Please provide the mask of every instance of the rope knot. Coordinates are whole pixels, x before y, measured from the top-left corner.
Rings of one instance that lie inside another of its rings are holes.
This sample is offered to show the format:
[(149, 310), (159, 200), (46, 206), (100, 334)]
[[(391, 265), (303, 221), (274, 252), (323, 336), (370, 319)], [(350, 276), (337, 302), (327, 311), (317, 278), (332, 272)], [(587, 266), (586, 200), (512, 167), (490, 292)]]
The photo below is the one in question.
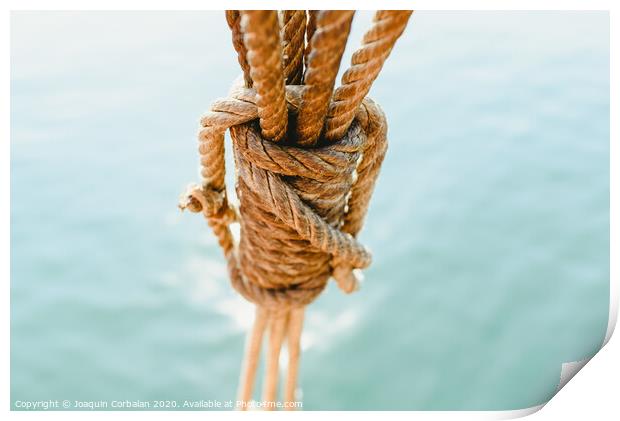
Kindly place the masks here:
[(227, 224), (235, 222), (237, 218), (234, 210), (228, 204), (226, 193), (225, 189), (219, 191), (214, 189), (209, 186), (200, 186), (194, 183), (189, 185), (181, 196), (179, 203), (179, 208), (183, 210), (187, 209), (195, 213), (202, 212), (207, 219), (220, 219)]
[[(229, 262), (229, 271), (233, 287), (249, 301), (273, 309), (306, 306), (321, 293), (332, 276), (344, 292), (351, 293), (359, 287), (360, 271), (371, 263), (371, 253), (354, 238), (361, 228), (387, 145), (385, 116), (377, 105), (368, 98), (362, 102), (351, 125), (342, 137), (334, 141), (318, 140), (318, 147), (308, 148), (285, 141), (277, 143), (266, 139), (257, 124), (257, 94), (252, 88), (234, 87), (229, 98), (215, 101), (210, 112), (202, 117), (199, 138), (203, 180), (202, 186), (194, 184), (189, 186), (181, 199), (180, 208), (203, 213), (219, 240)], [(228, 203), (224, 181), (224, 133), (228, 128), (231, 134), (237, 176), (236, 191), (240, 204), (238, 213)], [(299, 105), (299, 86), (287, 86), (285, 94), (290, 113), (295, 114)], [(228, 225), (235, 221), (240, 221), (240, 238), (235, 242)]]
[(354, 269), (349, 265), (345, 263), (332, 263), (333, 270), (332, 275), (338, 286), (343, 292), (349, 294), (358, 290), (359, 290), (363, 276), (362, 272), (358, 269)]

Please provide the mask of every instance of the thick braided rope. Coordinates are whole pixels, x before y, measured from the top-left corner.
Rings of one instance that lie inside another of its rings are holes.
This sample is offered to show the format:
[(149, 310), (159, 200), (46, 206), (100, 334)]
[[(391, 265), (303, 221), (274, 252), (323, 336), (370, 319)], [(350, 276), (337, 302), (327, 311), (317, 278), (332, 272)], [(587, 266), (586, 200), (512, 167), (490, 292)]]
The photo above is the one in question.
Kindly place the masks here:
[(241, 16), (238, 10), (226, 10), (225, 14), (228, 25), (232, 33), (232, 40), (233, 46), (238, 56), (238, 61), (243, 72), (243, 75), (246, 87), (252, 87), (252, 80), (250, 74), (250, 67), (247, 61), (247, 51), (243, 42), (243, 36), (240, 25)]
[(329, 140), (339, 139), (346, 131), (353, 120), (360, 104), (369, 91), (372, 84), (378, 75), (385, 61), (389, 55), (395, 43), (405, 29), (412, 11), (389, 11), (383, 10), (376, 12), (372, 28), (367, 31), (363, 38), (362, 45), (353, 55), (351, 61), (351, 67), (343, 74), (341, 86), (335, 90), (325, 122), (325, 138)]
[[(351, 69), (344, 75), (341, 90), (353, 96), (364, 93), (345, 107), (334, 99), (328, 111), (344, 111), (340, 136), (329, 135), (327, 145), (311, 150), (273, 144), (285, 136), (289, 111), (300, 118), (303, 130), (296, 132), (302, 145), (312, 145), (320, 134), (335, 76), (350, 26), (350, 20), (335, 24), (347, 12), (309, 11), (307, 26), (304, 11), (282, 11), (280, 32), (276, 13), (267, 11), (228, 11), (226, 15), (244, 74), (244, 88), (234, 87), (227, 99), (216, 101), (201, 121), (200, 143), (202, 186), (191, 185), (181, 201), (180, 207), (203, 213), (217, 237), (227, 259), (232, 286), (247, 299), (257, 304), (255, 323), (249, 339), (239, 390), (240, 402), (247, 402), (251, 397), (263, 333), (268, 331), (269, 342), (263, 400), (276, 401), (279, 356), (283, 341), (288, 339), (289, 367), (285, 388), (285, 401), (292, 402), (295, 397), (304, 309), (324, 288), (329, 277), (333, 276), (342, 290), (352, 292), (358, 284), (354, 269), (365, 268), (370, 262), (370, 254), (354, 238), (361, 227), (387, 145), (385, 115), (366, 95), (400, 32), (394, 37), (389, 33), (398, 23), (397, 12), (377, 12), (375, 26), (365, 35), (363, 47), (354, 54)], [(241, 201), (239, 211), (228, 204), (224, 179), (224, 132), (230, 128), (237, 171), (237, 195)], [(241, 236), (237, 244), (228, 226), (235, 220), (241, 223)], [(291, 86), (301, 82), (302, 56), (308, 68), (304, 77), (307, 87)], [(329, 113), (324, 127), (338, 121), (335, 113)], [(309, 42), (304, 51), (304, 31)], [(325, 48), (331, 40), (332, 48)]]
[(316, 27), (309, 42), (309, 50), (304, 78), (304, 87), (297, 125), (297, 141), (299, 145), (310, 146), (315, 144), (322, 131), (325, 117), (333, 90), (336, 78), (349, 34), (354, 11), (332, 11), (322, 10), (316, 16)]
[(283, 58), (283, 71), (286, 85), (296, 85), (301, 84), (303, 75), (303, 62), (305, 41), (306, 21), (306, 14), (305, 10), (282, 10), (280, 14), (282, 25), (281, 29)]
[[(242, 200), (240, 209), (242, 234), (239, 246), (240, 268), (251, 283), (269, 289), (308, 291), (308, 298), (323, 289), (331, 273), (330, 262), (332, 258), (346, 262), (353, 268), (365, 268), (370, 262), (370, 254), (352, 236), (337, 229), (341, 222), (348, 193), (351, 189), (355, 167), (366, 137), (358, 125), (353, 125), (341, 143), (337, 142), (323, 155), (338, 154), (344, 155), (348, 162), (345, 167), (322, 182), (316, 179), (297, 176), (287, 182), (270, 168), (272, 159), (268, 154), (252, 155), (253, 160), (261, 156), (261, 161), (252, 161), (242, 152), (245, 147), (258, 151), (266, 143), (249, 124), (231, 127), (238, 173), (237, 191)], [(295, 159), (291, 152), (291, 158), (300, 166), (302, 161)], [(244, 142), (258, 144), (254, 148)]]
[[(332, 145), (312, 150), (277, 145), (262, 138), (249, 122), (258, 118), (255, 89), (237, 88), (231, 92), (231, 98), (216, 101), (201, 121), (203, 127), (199, 136), (203, 181), (202, 186), (191, 186), (181, 201), (181, 207), (203, 213), (217, 236), (227, 258), (233, 287), (250, 301), (272, 308), (285, 308), (308, 304), (322, 291), (329, 276), (334, 275), (345, 290), (354, 290), (352, 269), (366, 267), (370, 262), (370, 255), (353, 237), (355, 231), (342, 232), (342, 226), (361, 227), (362, 222), (355, 219), (364, 216), (367, 204), (361, 203), (378, 173), (378, 165), (365, 164), (367, 157), (380, 161), (385, 151), (385, 119), (379, 108), (370, 100), (366, 100), (360, 110), (360, 121), (352, 126), (347, 135)], [(229, 206), (225, 196), (223, 131), (231, 127), (238, 170), (238, 194), (241, 200), (242, 234), (238, 252), (228, 225), (237, 219), (236, 211)], [(289, 86), (287, 90), (287, 102), (292, 109), (300, 105), (299, 87)], [(362, 211), (352, 212), (350, 200), (355, 200)], [(352, 174), (358, 168), (369, 168), (358, 174), (355, 184)], [(255, 243), (266, 238), (265, 243)]]
[(260, 120), (261, 132), (264, 138), (275, 141), (281, 140), (286, 133), (288, 118), (284, 95), (284, 81), (282, 63), (282, 48), (280, 38), (280, 28), (276, 11), (256, 10), (242, 10), (241, 15), (241, 29), (243, 33), (244, 44), (247, 50), (246, 58), (250, 66), (250, 75), (257, 93), (256, 103)]

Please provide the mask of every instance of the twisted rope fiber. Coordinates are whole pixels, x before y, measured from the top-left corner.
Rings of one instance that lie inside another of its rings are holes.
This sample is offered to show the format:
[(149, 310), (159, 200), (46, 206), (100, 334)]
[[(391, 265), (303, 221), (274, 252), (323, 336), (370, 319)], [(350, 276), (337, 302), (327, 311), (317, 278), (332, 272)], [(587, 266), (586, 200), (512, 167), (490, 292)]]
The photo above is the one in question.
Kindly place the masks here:
[(238, 55), (238, 61), (243, 72), (243, 75), (246, 87), (252, 87), (252, 80), (250, 74), (250, 67), (247, 61), (247, 51), (243, 42), (243, 36), (240, 25), (241, 16), (238, 10), (226, 10), (225, 14), (228, 25), (231, 30), (233, 46)]
[(389, 55), (395, 43), (404, 30), (413, 11), (394, 11), (382, 10), (376, 12), (372, 27), (364, 35), (361, 48), (354, 53), (351, 59), (351, 67), (343, 74), (342, 85), (335, 90), (325, 123), (325, 137), (329, 140), (340, 139), (354, 119), (356, 111), (363, 99), (368, 93), (373, 82), (378, 75), (385, 61)]
[(257, 92), (257, 104), (262, 136), (273, 141), (280, 141), (286, 133), (288, 118), (284, 95), (284, 83), (282, 61), (282, 52), (277, 11), (253, 10), (242, 10), (241, 15), (241, 29), (243, 33), (243, 40), (247, 51), (246, 55), (250, 68), (250, 75)]
[(321, 133), (341, 60), (349, 34), (354, 11), (330, 11), (324, 10), (317, 13), (314, 31), (309, 43), (310, 45), (304, 77), (305, 87), (302, 96), (302, 101), (297, 124), (297, 140), (300, 145), (313, 146)]
[[(262, 400), (275, 403), (278, 379), (278, 364), (282, 343), (287, 342), (289, 361), (284, 393), (285, 402), (295, 401), (304, 308), (320, 294), (331, 275), (342, 290), (349, 293), (358, 287), (358, 270), (367, 267), (371, 260), (370, 253), (354, 238), (361, 228), (387, 146), (387, 126), (384, 114), (373, 101), (361, 96), (341, 136), (308, 150), (299, 143), (312, 146), (322, 131), (326, 109), (328, 120), (336, 99), (329, 103), (335, 77), (354, 12), (309, 11), (307, 24), (305, 11), (282, 11), (280, 28), (276, 11), (227, 11), (226, 17), (233, 34), (233, 42), (245, 77), (233, 85), (227, 98), (215, 101), (201, 120), (199, 143), (202, 183), (188, 187), (180, 202), (180, 208), (203, 213), (224, 251), (233, 288), (257, 306), (254, 325), (248, 337), (239, 390), (239, 400), (244, 403), (251, 399), (264, 332), (269, 332)], [(386, 58), (385, 47), (372, 49), (368, 45), (390, 37), (388, 28), (399, 20), (377, 12), (373, 28), (366, 34), (364, 44), (354, 55), (350, 72), (355, 77), (356, 63), (367, 63), (356, 70), (369, 79), (350, 92), (368, 91)], [(237, 173), (236, 191), (240, 204), (238, 209), (229, 204), (225, 184), (224, 133), (230, 130)], [(285, 143), (273, 143), (286, 137), (288, 117), (310, 127), (310, 137), (296, 136)], [(305, 85), (283, 83), (298, 82), (303, 54), (308, 67), (303, 77)], [(231, 235), (230, 224), (240, 222), (240, 236), (238, 241)], [(363, 54), (384, 54), (374, 75), (376, 64)], [(304, 51), (303, 33), (310, 40)], [(343, 89), (348, 89), (343, 76)]]
[(310, 42), (313, 35), (316, 29), (316, 23), (317, 15), (319, 11), (315, 10), (307, 10), (306, 34), (306, 47), (304, 53), (304, 63), (307, 68), (308, 62), (308, 57), (311, 51), (311, 47)]
[(301, 84), (303, 75), (303, 62), (305, 41), (306, 21), (306, 14), (305, 10), (285, 10), (280, 13), (282, 24), (281, 34), (282, 38), (283, 64), (283, 70), (286, 85), (294, 85)]

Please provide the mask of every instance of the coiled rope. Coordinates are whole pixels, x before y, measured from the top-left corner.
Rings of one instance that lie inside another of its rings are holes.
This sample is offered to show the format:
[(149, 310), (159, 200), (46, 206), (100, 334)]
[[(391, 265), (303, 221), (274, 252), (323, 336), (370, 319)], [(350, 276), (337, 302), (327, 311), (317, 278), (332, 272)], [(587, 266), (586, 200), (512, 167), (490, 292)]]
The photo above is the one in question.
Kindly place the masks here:
[[(286, 340), (289, 360), (283, 398), (285, 409), (293, 409), (299, 367), (300, 341), (305, 309), (324, 289), (331, 276), (345, 293), (357, 290), (359, 271), (371, 264), (370, 252), (354, 238), (362, 227), (377, 176), (387, 148), (387, 122), (379, 106), (366, 96), (398, 38), (402, 34), (412, 11), (378, 11), (359, 49), (353, 54), (350, 68), (344, 73), (341, 86), (334, 91), (335, 80), (351, 26), (354, 11), (295, 11), (227, 11), (226, 16), (243, 75), (233, 86), (227, 98), (216, 100), (201, 120), (199, 143), (202, 184), (189, 186), (182, 196), (179, 207), (203, 214), (216, 236), (227, 260), (231, 285), (246, 299), (256, 304), (255, 321), (248, 338), (238, 394), (239, 410), (251, 399), (264, 333), (269, 332), (262, 400), (273, 403), (267, 409), (276, 408), (280, 350)], [(228, 201), (225, 183), (224, 139), (228, 129), (232, 138), (237, 178), (236, 191), (240, 205), (237, 210)], [(231, 233), (230, 224), (240, 223), (240, 236), (237, 241)]]

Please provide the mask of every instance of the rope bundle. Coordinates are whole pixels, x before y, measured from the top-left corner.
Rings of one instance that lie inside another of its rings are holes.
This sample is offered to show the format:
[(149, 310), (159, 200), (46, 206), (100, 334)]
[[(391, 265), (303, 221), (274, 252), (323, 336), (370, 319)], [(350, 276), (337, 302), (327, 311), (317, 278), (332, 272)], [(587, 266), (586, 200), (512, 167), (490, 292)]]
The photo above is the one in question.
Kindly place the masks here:
[[(281, 11), (279, 17), (276, 11), (227, 11), (226, 15), (244, 77), (234, 84), (227, 98), (215, 101), (207, 114), (202, 117), (199, 138), (202, 184), (189, 186), (181, 198), (180, 207), (204, 214), (226, 256), (232, 287), (257, 306), (253, 329), (250, 333), (241, 377), (238, 401), (241, 410), (251, 398), (264, 331), (269, 333), (262, 401), (276, 403), (279, 355), (283, 342), (287, 340), (289, 361), (283, 399), (291, 410), (295, 398), (304, 310), (324, 289), (329, 278), (333, 277), (343, 291), (350, 293), (358, 287), (357, 271), (370, 265), (371, 255), (355, 238), (362, 226), (377, 176), (387, 148), (387, 122), (381, 109), (366, 95), (405, 25), (412, 11), (379, 11), (359, 50), (352, 56), (352, 66), (344, 73), (342, 86), (333, 90), (353, 16), (351, 11)], [(240, 205), (238, 210), (229, 204), (225, 187), (224, 140), (227, 129), (231, 135), (237, 172), (236, 190)], [(240, 222), (240, 238), (235, 242), (229, 225)]]

